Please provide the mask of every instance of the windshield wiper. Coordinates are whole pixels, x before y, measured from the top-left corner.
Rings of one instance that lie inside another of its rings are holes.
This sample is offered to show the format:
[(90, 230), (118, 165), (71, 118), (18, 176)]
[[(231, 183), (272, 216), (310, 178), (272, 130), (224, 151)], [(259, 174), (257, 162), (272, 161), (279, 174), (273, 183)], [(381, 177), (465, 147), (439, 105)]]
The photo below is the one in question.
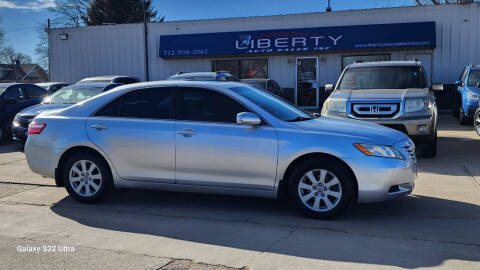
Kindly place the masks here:
[(289, 122), (296, 122), (310, 120), (315, 118), (311, 117), (304, 117), (300, 116), (293, 119), (289, 120), (286, 121)]

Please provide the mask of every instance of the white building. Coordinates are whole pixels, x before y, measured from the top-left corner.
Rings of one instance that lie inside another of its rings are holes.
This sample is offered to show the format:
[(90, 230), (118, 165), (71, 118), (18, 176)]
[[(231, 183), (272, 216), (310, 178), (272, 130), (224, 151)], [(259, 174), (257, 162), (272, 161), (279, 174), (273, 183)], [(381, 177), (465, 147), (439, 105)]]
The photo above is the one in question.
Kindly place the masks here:
[[(52, 29), (49, 36), (51, 81), (74, 82), (89, 76), (118, 74), (137, 76), (143, 80), (147, 79), (147, 69), (149, 80), (161, 80), (177, 72), (228, 70), (241, 78), (258, 77), (267, 77), (277, 81), (281, 87), (290, 90), (292, 100), (305, 107), (318, 107), (322, 102), (324, 95), (322, 86), (327, 83), (335, 83), (345, 65), (354, 61), (387, 60), (407, 60), (415, 58), (423, 62), (432, 82), (454, 82), (468, 63), (480, 63), (480, 2), (468, 4), (391, 8), (270, 16), (149, 23), (147, 36), (148, 52), (146, 57), (143, 24), (131, 24)], [(148, 69), (145, 63), (148, 57)]]

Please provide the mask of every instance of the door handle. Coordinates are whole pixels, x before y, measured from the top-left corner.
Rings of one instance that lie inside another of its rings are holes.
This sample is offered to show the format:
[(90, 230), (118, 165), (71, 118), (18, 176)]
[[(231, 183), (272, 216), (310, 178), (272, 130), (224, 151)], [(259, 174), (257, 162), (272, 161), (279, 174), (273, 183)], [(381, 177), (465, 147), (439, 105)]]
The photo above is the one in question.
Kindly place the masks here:
[(100, 130), (106, 129), (108, 128), (105, 124), (101, 123), (97, 123), (99, 124), (92, 124), (91, 127), (95, 129)]
[(176, 133), (182, 135), (187, 136), (191, 136), (196, 135), (196, 134), (193, 129), (189, 128), (186, 128), (181, 131), (179, 131)]

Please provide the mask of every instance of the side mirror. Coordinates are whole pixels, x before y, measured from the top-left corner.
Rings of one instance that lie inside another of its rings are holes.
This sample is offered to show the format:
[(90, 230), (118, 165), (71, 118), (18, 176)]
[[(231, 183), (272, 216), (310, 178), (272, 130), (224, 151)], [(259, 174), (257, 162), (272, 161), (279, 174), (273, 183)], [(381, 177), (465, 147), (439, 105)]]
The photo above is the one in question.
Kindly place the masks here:
[(326, 93), (330, 93), (333, 92), (334, 88), (334, 85), (332, 84), (326, 84), (325, 87), (325, 91)]
[(462, 84), (463, 83), (459, 80), (455, 81), (455, 83), (457, 86), (461, 86)]
[(236, 119), (237, 124), (253, 126), (257, 126), (261, 125), (262, 121), (256, 114), (249, 112), (240, 112), (242, 113), (238, 113)]
[(432, 86), (432, 90), (435, 91), (443, 91), (444, 89), (444, 85), (442, 84), (433, 84)]

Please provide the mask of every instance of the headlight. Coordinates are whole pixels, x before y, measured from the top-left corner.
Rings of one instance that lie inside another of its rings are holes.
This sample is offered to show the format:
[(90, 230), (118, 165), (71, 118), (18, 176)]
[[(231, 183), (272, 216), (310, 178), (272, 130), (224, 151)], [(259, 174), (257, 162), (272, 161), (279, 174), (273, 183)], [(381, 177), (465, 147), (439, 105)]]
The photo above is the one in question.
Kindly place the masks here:
[(429, 102), (429, 100), (425, 98), (409, 98), (411, 99), (406, 99), (405, 104), (405, 111), (406, 113), (413, 112), (423, 111), (428, 109), (430, 105)]
[(334, 99), (332, 99), (328, 101), (327, 108), (328, 111), (335, 112), (345, 113), (346, 111), (346, 100)]
[(392, 146), (381, 145), (367, 144), (354, 144), (355, 147), (361, 152), (366, 155), (370, 156), (383, 157), (399, 159), (405, 159), (401, 152), (394, 147)]
[(476, 94), (472, 92), (467, 92), (467, 99), (472, 100), (480, 100), (480, 95)]

